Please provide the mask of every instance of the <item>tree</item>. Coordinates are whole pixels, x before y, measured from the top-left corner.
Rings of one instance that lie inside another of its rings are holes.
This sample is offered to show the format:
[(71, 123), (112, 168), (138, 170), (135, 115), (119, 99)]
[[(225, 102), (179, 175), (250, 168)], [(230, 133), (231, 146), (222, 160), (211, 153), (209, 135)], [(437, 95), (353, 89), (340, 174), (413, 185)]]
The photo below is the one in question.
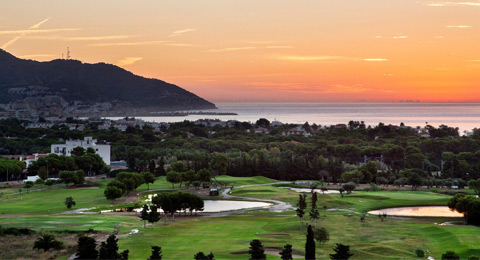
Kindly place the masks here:
[(149, 165), (149, 171), (152, 175), (153, 174), (155, 173), (156, 165), (154, 160), (150, 160)]
[(256, 125), (257, 127), (261, 127), (268, 128), (270, 124), (270, 121), (264, 118), (261, 118), (256, 121)]
[(287, 243), (279, 254), (281, 255), (281, 259), (284, 260), (293, 260), (292, 253), (292, 245), (288, 244)]
[(59, 177), (66, 185), (67, 188), (70, 182), (74, 184), (79, 182), (79, 180), (77, 174), (73, 171), (60, 171), (59, 176)]
[(314, 221), (314, 225), (316, 226), (317, 221), (319, 217), (319, 213), (317, 208), (315, 207), (316, 208), (311, 208), (311, 210), (309, 214), (310, 218), (310, 219)]
[(324, 243), (328, 241), (329, 241), (329, 232), (323, 227), (319, 228), (314, 228), (314, 236), (315, 240), (316, 240), (320, 243)]
[(212, 174), (213, 172), (214, 177), (219, 175), (223, 175), (227, 173), (228, 159), (228, 157), (224, 154), (214, 154), (210, 162), (210, 167)]
[(106, 242), (102, 242), (100, 247), (99, 254), (99, 258), (97, 259), (128, 259), (128, 256), (129, 250), (125, 250), (121, 253), (118, 253), (118, 243), (117, 245), (118, 240), (114, 234), (112, 234), (107, 238)]
[(49, 179), (51, 180), (47, 180), (45, 183), (45, 186), (46, 184), (49, 188), (54, 185), (52, 184), (55, 184), (55, 180)]
[(330, 259), (338, 259), (345, 260), (350, 258), (350, 257), (354, 255), (350, 253), (350, 246), (344, 245), (340, 243), (336, 243), (336, 247), (332, 249), (335, 251), (335, 254), (330, 254)]
[(299, 200), (297, 204), (297, 208), (298, 206), (297, 210), (296, 208), (297, 216), (302, 220), (305, 213), (305, 210), (307, 206), (306, 201), (306, 194), (299, 194)]
[(56, 240), (54, 235), (48, 234), (44, 234), (37, 238), (37, 239), (34, 243), (33, 249), (43, 249), (44, 251), (45, 252), (50, 250), (51, 249), (59, 250), (64, 248), (63, 242), (59, 241)]
[(182, 179), (182, 177), (180, 173), (175, 171), (170, 171), (166, 173), (168, 174), (167, 175), (166, 180), (172, 184), (172, 188), (174, 189), (174, 185), (178, 183), (181, 183)]
[(155, 181), (155, 178), (153, 174), (151, 172), (147, 172), (143, 174), (143, 178), (145, 182), (147, 185), (147, 190), (149, 190), (149, 186), (150, 182), (152, 185)]
[(209, 253), (211, 254), (206, 255), (202, 252), (201, 251), (199, 252), (194, 255), (194, 259), (197, 260), (214, 260), (214, 256), (212, 252)]
[(85, 154), (85, 149), (82, 147), (78, 146), (78, 147), (73, 148), (71, 152), (71, 155), (74, 156), (81, 156)]
[(161, 260), (163, 255), (162, 256), (162, 252), (161, 247), (155, 246), (151, 246), (152, 252), (151, 256), (146, 260)]
[(94, 238), (85, 236), (82, 236), (78, 238), (78, 242), (77, 246), (76, 257), (75, 259), (97, 259), (98, 255), (98, 252), (96, 248), (96, 242)]
[(461, 258), (453, 251), (447, 251), (446, 253), (442, 254), (442, 258), (440, 259), (445, 260), (457, 260)]
[(107, 187), (104, 192), (104, 196), (107, 197), (105, 198), (112, 201), (112, 205), (114, 202), (114, 200), (121, 197), (123, 193), (123, 190), (117, 187), (113, 186), (107, 186)]
[(74, 207), (76, 204), (76, 203), (72, 197), (70, 196), (71, 197), (67, 197), (65, 200), (65, 204), (68, 209), (71, 209), (73, 205)]
[(45, 166), (40, 166), (37, 172), (37, 174), (41, 179), (46, 180), (48, 178), (47, 171)]
[(35, 184), (40, 185), (41, 185), (41, 190), (43, 190), (43, 185), (44, 187), (45, 181), (42, 179), (40, 178), (36, 180), (35, 183)]
[(250, 260), (264, 260), (266, 259), (266, 255), (264, 253), (264, 249), (262, 244), (260, 240), (256, 239), (255, 239), (250, 242), (249, 255), (250, 253)]
[(197, 174), (198, 174), (199, 181), (203, 182), (204, 183), (209, 183), (211, 180), (211, 175), (209, 170), (204, 168), (202, 169), (200, 169)]
[(148, 215), (148, 222), (151, 223), (152, 223), (152, 230), (154, 227), (154, 223), (159, 221), (160, 219), (160, 215), (156, 206), (152, 205), (151, 207), (150, 205), (150, 211)]
[(305, 259), (308, 260), (315, 260), (315, 248), (314, 233), (311, 225), (309, 225), (307, 231), (306, 239), (305, 252)]
[(34, 185), (34, 182), (32, 181), (27, 181), (26, 183), (25, 181), (24, 188), (27, 189), (27, 194)]
[(356, 187), (356, 184), (353, 182), (350, 182), (343, 184), (342, 187), (348, 194), (352, 192)]
[(148, 214), (149, 208), (150, 207), (146, 204), (144, 204), (144, 205), (141, 212), (140, 213), (140, 217), (139, 215), (140, 219), (144, 222), (144, 228), (146, 228), (146, 222), (148, 221), (149, 217), (149, 212)]
[(469, 188), (474, 190), (474, 192), (478, 195), (480, 195), (480, 179), (476, 180), (471, 180), (468, 182), (468, 186)]

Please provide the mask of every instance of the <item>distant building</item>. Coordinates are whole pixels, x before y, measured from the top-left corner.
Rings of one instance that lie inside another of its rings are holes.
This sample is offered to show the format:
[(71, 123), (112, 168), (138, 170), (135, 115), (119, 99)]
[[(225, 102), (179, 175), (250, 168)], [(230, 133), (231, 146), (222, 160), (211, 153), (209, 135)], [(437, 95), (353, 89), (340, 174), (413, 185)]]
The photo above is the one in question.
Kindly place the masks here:
[(93, 148), (95, 151), (103, 160), (109, 166), (111, 162), (110, 159), (111, 155), (110, 154), (111, 149), (110, 145), (100, 145), (96, 144), (97, 140), (93, 139), (90, 137), (85, 137), (84, 140), (67, 140), (65, 144), (55, 144), (51, 145), (51, 152), (59, 155), (63, 155), (70, 156), (73, 149), (77, 147), (81, 147), (86, 150), (89, 148)]
[(302, 135), (307, 137), (311, 135), (311, 134), (306, 131), (306, 130), (301, 127), (296, 127), (282, 132), (283, 137), (284, 136), (295, 135)]

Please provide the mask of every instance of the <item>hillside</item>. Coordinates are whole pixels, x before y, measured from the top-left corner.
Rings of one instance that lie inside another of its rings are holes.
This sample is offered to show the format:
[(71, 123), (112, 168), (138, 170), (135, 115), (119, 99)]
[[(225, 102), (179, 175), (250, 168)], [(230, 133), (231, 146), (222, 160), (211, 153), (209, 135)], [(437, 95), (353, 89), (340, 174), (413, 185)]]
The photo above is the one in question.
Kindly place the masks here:
[(47, 62), (42, 62), (20, 59), (5, 51), (0, 49), (0, 96), (0, 103), (6, 103), (23, 98), (27, 95), (12, 90), (27, 88), (31, 86), (37, 86), (48, 88), (46, 94), (54, 94), (62, 97), (69, 102), (76, 100), (88, 104), (93, 104), (99, 102), (109, 102), (118, 108), (137, 108), (150, 111), (173, 110), (202, 109), (212, 109), (216, 108), (214, 104), (202, 98), (175, 85), (156, 79), (149, 79), (134, 74), (117, 66), (103, 63), (88, 64), (75, 60), (54, 60)]

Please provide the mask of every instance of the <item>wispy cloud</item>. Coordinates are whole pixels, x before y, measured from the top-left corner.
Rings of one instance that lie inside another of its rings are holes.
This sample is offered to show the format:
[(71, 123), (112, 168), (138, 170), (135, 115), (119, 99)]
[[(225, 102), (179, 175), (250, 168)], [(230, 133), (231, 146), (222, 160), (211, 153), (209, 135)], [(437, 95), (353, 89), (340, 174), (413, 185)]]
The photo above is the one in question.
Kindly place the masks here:
[(289, 49), (294, 48), (294, 46), (284, 45), (273, 45), (271, 46), (266, 46), (267, 49)]
[(186, 33), (191, 32), (197, 31), (197, 29), (191, 28), (187, 29), (178, 30), (173, 32), (168, 36), (172, 37), (175, 36), (179, 36)]
[(92, 36), (76, 37), (72, 37), (64, 38), (65, 40), (76, 41), (94, 41), (113, 40), (126, 39), (139, 37), (142, 35), (112, 35), (108, 36)]
[(87, 46), (98, 47), (119, 46), (135, 46), (152, 45), (163, 44), (169, 42), (167, 41), (138, 41), (136, 42), (125, 42), (107, 43), (98, 43), (90, 44)]
[(450, 28), (472, 28), (472, 26), (468, 25), (448, 25), (445, 27)]
[(388, 61), (388, 59), (380, 58), (366, 58), (368, 59), (363, 59), (363, 61), (372, 62), (379, 62)]
[(476, 6), (480, 7), (480, 2), (478, 1), (465, 1), (459, 2), (449, 1), (445, 1), (441, 2), (437, 1), (434, 2), (432, 1), (425, 3), (425, 5), (435, 7), (439, 7), (458, 6)]
[(76, 31), (83, 30), (80, 28), (57, 28), (53, 29), (39, 29), (29, 30), (31, 29), (23, 30), (16, 30), (0, 31), (0, 35), (19, 35), (23, 36), (29, 34), (33, 34), (50, 33), (59, 32), (72, 31)]
[(295, 61), (365, 61), (369, 62), (374, 61), (388, 61), (388, 59), (382, 58), (360, 58), (341, 56), (330, 56), (327, 55), (323, 56), (281, 56), (278, 58), (282, 60)]
[(405, 35), (402, 35), (390, 36), (386, 36), (376, 35), (378, 36), (374, 36), (374, 38), (379, 39), (391, 39), (389, 38), (394, 39), (406, 39), (409, 37)]
[(257, 49), (257, 47), (253, 47), (249, 46), (250, 47), (234, 47), (219, 49), (214, 49), (208, 51), (210, 52), (224, 52), (237, 51), (248, 50)]
[[(19, 33), (15, 33), (12, 35), (18, 35), (1, 46), (0, 47), (0, 48), (5, 49), (7, 48), (20, 39), (24, 36), (29, 32), (33, 30), (37, 29), (43, 24), (50, 20), (52, 18), (46, 18), (38, 23), (31, 26), (26, 30), (21, 30), (24, 32)], [(2, 34), (2, 31), (1, 32), (0, 30), (0, 35), (9, 35), (8, 33)], [(8, 31), (3, 31), (4, 32), (10, 32)]]
[(118, 61), (117, 61), (116, 65), (121, 67), (122, 66), (126, 66), (131, 65), (139, 61), (143, 60), (143, 57), (126, 57), (122, 59)]
[(198, 45), (191, 44), (181, 43), (167, 43), (163, 45), (169, 46), (180, 47), (198, 47)]
[(339, 60), (356, 60), (355, 58), (339, 56), (329, 56), (325, 55), (323, 56), (281, 56), (278, 58), (282, 60), (297, 61), (320, 61)]

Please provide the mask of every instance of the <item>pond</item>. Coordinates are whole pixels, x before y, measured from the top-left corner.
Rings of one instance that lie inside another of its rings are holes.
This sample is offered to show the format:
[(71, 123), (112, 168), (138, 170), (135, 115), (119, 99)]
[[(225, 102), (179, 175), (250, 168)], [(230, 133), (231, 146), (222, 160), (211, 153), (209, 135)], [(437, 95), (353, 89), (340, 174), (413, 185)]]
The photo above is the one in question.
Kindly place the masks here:
[[(272, 204), (263, 202), (243, 201), (221, 200), (204, 200), (204, 212), (212, 213), (237, 210), (243, 209), (264, 208), (272, 207)], [(113, 210), (107, 210), (101, 211), (102, 213), (113, 212), (139, 212), (143, 209), (139, 208), (135, 208), (121, 208)], [(164, 211), (159, 210), (162, 212)]]
[(407, 207), (389, 208), (371, 211), (367, 213), (378, 215), (379, 214), (385, 213), (389, 216), (394, 216), (417, 217), (463, 217), (463, 214), (459, 213), (460, 212), (450, 210), (447, 206), (419, 206), (415, 207)]
[[(338, 194), (341, 193), (337, 190), (330, 190), (323, 191), (320, 189), (314, 189), (314, 192), (321, 194)], [(306, 188), (288, 188), (293, 191), (295, 191), (301, 193), (309, 193), (313, 190), (312, 189)], [(281, 187), (283, 188), (287, 188), (289, 187)]]

